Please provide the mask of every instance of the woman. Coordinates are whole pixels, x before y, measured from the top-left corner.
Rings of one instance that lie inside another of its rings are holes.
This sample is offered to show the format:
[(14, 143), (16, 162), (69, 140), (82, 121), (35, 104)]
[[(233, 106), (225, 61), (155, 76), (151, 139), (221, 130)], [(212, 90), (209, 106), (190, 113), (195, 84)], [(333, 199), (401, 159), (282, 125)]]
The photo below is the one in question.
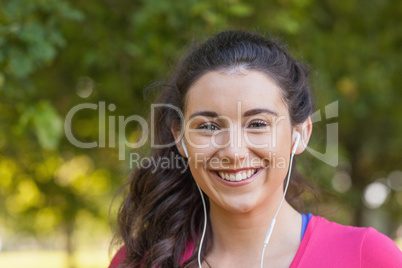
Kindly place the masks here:
[(140, 167), (133, 172), (129, 184), (129, 192), (121, 206), (118, 219), (119, 234), (125, 244), (113, 259), (110, 267), (177, 267), (402, 267), (402, 254), (390, 239), (371, 228), (360, 228), (338, 225), (317, 216), (300, 214), (289, 202), (297, 205), (297, 198), (306, 184), (297, 177), (291, 177), (293, 155), (302, 153), (307, 146), (312, 130), (311, 117), (313, 106), (305, 66), (295, 60), (278, 44), (259, 35), (240, 31), (227, 31), (214, 36), (205, 43), (194, 48), (179, 65), (169, 84), (165, 85), (157, 103), (169, 104), (161, 106), (156, 117), (155, 134), (159, 147), (152, 149), (151, 155), (154, 160), (178, 157), (188, 165), (178, 165), (174, 168), (156, 166)]

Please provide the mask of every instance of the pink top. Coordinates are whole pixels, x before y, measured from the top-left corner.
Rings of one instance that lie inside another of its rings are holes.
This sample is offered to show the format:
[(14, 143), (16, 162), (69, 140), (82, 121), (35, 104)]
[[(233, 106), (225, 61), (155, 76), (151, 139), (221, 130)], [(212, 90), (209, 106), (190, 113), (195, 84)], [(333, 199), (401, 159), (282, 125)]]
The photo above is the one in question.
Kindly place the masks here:
[[(390, 267), (402, 267), (402, 253), (391, 239), (372, 228), (364, 228), (348, 226), (344, 226), (327, 220), (318, 216), (312, 216), (306, 230), (298, 250), (289, 268), (320, 267), (324, 267), (328, 268), (335, 267), (362, 267), (367, 268)], [(125, 259), (125, 249), (123, 246), (112, 260), (109, 268), (116, 268)], [(194, 243), (190, 242), (187, 247), (182, 259), (182, 264), (191, 257), (194, 247)]]
[(335, 267), (365, 267), (363, 268), (376, 267), (402, 267), (402, 252), (391, 239), (372, 228), (366, 228), (347, 226), (328, 221), (322, 217), (312, 216), (298, 250), (289, 268), (304, 267), (324, 267), (328, 268)]

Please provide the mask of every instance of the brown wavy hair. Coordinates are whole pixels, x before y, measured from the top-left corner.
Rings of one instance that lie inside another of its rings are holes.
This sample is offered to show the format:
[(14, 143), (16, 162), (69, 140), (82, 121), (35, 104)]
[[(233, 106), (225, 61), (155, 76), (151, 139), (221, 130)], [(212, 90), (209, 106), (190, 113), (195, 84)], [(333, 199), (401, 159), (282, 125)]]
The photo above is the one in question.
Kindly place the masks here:
[[(201, 199), (195, 182), (189, 169), (185, 170), (184, 165), (171, 168), (149, 165), (144, 165), (134, 169), (126, 185), (128, 190), (118, 212), (118, 231), (116, 237), (125, 244), (126, 257), (122, 267), (197, 267), (198, 242), (203, 226), (203, 212)], [(224, 31), (214, 36), (202, 44), (194, 45), (186, 57), (181, 60), (168, 83), (162, 86), (157, 103), (170, 104), (184, 111), (187, 91), (201, 76), (210, 71), (225, 71), (240, 67), (244, 69), (262, 72), (275, 81), (282, 90), (282, 95), (288, 108), (292, 125), (302, 123), (312, 114), (313, 104), (308, 81), (308, 69), (304, 64), (294, 59), (279, 42), (254, 33), (239, 31)], [(156, 143), (161, 145), (172, 144), (163, 148), (151, 148), (149, 159), (179, 159), (186, 161), (179, 153), (174, 143), (175, 139), (171, 132), (172, 127), (181, 128), (181, 118), (175, 110), (167, 107), (160, 107), (154, 117), (154, 135)], [(308, 188), (315, 192), (315, 187), (296, 172), (293, 171), (286, 199), (299, 210), (302, 199), (301, 194)], [(211, 247), (213, 232), (209, 223), (202, 251), (203, 259)], [(181, 265), (180, 261), (190, 240), (195, 242), (195, 247), (191, 258)], [(208, 197), (205, 197), (209, 208)]]

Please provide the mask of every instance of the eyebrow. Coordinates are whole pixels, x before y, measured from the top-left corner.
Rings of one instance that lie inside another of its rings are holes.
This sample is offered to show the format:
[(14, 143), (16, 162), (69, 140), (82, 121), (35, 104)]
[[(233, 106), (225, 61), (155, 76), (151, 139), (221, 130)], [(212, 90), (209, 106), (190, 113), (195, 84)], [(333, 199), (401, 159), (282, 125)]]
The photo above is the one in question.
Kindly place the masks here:
[(191, 119), (197, 116), (214, 117), (218, 117), (218, 114), (216, 112), (210, 111), (199, 111), (194, 113), (188, 118)]
[[(262, 113), (266, 113), (278, 116), (278, 113), (275, 112), (269, 109), (261, 108), (255, 108), (257, 109), (253, 109), (246, 111), (243, 115), (243, 117), (246, 117)], [(218, 117), (218, 115), (216, 112), (210, 111), (200, 111), (196, 112), (191, 115), (190, 115), (189, 119), (191, 119), (197, 116), (214, 117)]]
[(244, 117), (250, 116), (262, 113), (266, 113), (271, 114), (277, 116), (278, 116), (278, 113), (273, 111), (269, 109), (263, 108), (255, 108), (257, 109), (252, 109), (247, 111), (243, 114), (243, 118)]

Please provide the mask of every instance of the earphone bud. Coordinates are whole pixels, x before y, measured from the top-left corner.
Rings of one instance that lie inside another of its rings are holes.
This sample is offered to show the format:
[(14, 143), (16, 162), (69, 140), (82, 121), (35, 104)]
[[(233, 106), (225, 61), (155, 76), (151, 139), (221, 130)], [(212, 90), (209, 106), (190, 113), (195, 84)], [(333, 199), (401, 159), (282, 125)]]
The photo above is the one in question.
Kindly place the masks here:
[(188, 152), (186, 146), (184, 142), (184, 139), (181, 140), (181, 141), (183, 149), (187, 158), (188, 158)]
[(299, 132), (297, 131), (295, 131), (295, 133), (296, 139), (292, 149), (292, 154), (296, 154), (295, 153), (297, 149), (298, 144), (301, 138), (301, 136)]

